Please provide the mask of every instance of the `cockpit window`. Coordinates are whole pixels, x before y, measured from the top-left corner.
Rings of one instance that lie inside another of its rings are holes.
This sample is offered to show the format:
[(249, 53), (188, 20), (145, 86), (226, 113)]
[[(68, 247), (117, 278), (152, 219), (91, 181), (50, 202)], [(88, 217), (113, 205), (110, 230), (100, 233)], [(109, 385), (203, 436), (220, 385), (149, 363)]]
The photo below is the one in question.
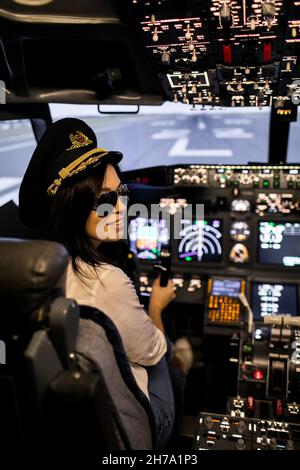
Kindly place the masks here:
[(97, 134), (98, 145), (111, 149), (120, 150), (126, 157), (122, 162), (122, 167), (124, 171), (162, 165), (169, 165), (189, 163), (212, 164), (246, 164), (250, 162), (268, 163), (268, 141), (270, 114), (270, 109), (242, 108), (235, 109), (229, 108), (201, 109), (191, 110), (191, 106), (171, 103), (166, 103), (161, 106), (141, 106), (139, 114), (117, 115), (102, 115), (98, 113), (96, 106), (89, 106), (51, 105), (52, 116), (54, 120), (67, 116), (72, 115), (82, 118), (88, 122)]
[(289, 136), (288, 146), (287, 153), (287, 163), (298, 163), (299, 165), (300, 159), (299, 149), (300, 147), (300, 110), (298, 113), (297, 121), (295, 122), (290, 123)]
[(30, 120), (11, 120), (7, 121), (0, 121), (0, 207), (12, 200), (18, 205), (18, 194), (21, 181), (33, 152), (36, 145), (36, 141), (31, 126)]

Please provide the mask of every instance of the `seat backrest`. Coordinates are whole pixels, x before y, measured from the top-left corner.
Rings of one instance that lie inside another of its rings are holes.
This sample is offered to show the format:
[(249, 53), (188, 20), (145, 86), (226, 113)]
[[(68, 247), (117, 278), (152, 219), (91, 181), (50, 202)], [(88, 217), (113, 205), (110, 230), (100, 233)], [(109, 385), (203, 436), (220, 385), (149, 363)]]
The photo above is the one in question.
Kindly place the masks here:
[[(71, 446), (82, 453), (112, 449), (151, 449), (153, 440), (153, 418), (148, 400), (138, 388), (132, 375), (118, 332), (110, 319), (96, 309), (80, 308), (75, 301), (64, 297), (65, 275), (69, 259), (68, 254), (62, 245), (53, 242), (0, 239), (0, 338), (6, 345), (6, 365), (0, 365), (0, 385), (1, 395), (7, 397), (6, 404), (1, 399), (0, 410), (0, 427), (7, 441), (13, 438), (14, 445), (29, 449), (33, 444), (47, 447), (50, 439), (53, 452), (68, 452)], [(95, 362), (89, 352), (93, 347), (100, 351), (99, 360)], [(1, 407), (7, 411), (1, 418)]]

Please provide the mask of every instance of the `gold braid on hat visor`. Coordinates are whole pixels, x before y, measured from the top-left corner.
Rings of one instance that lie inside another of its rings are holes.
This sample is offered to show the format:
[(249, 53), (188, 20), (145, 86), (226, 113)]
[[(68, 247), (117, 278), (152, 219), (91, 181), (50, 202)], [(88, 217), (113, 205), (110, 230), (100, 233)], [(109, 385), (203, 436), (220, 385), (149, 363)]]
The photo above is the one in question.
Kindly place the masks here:
[(101, 148), (95, 148), (84, 154), (82, 156), (75, 160), (65, 168), (63, 168), (58, 172), (58, 176), (48, 188), (46, 193), (50, 196), (54, 196), (64, 180), (86, 169), (88, 166), (97, 162), (103, 157), (108, 154), (108, 150)]

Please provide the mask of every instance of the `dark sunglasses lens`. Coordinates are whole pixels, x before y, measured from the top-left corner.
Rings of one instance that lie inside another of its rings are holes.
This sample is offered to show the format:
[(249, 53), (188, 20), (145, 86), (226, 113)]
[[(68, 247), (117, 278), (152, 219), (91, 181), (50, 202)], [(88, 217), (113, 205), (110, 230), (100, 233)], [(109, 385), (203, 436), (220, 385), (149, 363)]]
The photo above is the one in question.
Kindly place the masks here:
[[(103, 194), (97, 198), (97, 211), (99, 211), (101, 216), (106, 216), (110, 214), (113, 210), (116, 205), (118, 199), (118, 195), (116, 191), (110, 191), (110, 192)], [(103, 214), (100, 213), (102, 212), (100, 207), (101, 205), (105, 205), (108, 206), (104, 208)]]

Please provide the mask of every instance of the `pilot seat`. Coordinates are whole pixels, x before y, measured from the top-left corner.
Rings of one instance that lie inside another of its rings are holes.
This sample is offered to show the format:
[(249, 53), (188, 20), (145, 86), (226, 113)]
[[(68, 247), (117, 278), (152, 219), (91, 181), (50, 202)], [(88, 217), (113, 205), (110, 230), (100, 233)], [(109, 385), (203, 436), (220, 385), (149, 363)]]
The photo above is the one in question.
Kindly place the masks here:
[[(79, 306), (75, 301), (64, 297), (64, 281), (69, 258), (64, 246), (54, 242), (1, 238), (0, 243), (0, 294), (1, 302), (0, 325), (0, 339), (5, 348), (5, 356), (0, 365), (0, 442), (3, 449), (13, 449), (15, 456), (19, 450), (31, 455), (38, 450), (50, 456), (59, 455), (96, 456), (108, 450), (154, 449), (155, 435), (154, 419), (148, 400), (135, 383), (119, 334), (112, 321), (102, 312), (91, 307)], [(94, 347), (101, 351), (101, 360), (96, 364), (88, 354)], [(86, 348), (86, 338), (92, 338), (92, 342)]]

